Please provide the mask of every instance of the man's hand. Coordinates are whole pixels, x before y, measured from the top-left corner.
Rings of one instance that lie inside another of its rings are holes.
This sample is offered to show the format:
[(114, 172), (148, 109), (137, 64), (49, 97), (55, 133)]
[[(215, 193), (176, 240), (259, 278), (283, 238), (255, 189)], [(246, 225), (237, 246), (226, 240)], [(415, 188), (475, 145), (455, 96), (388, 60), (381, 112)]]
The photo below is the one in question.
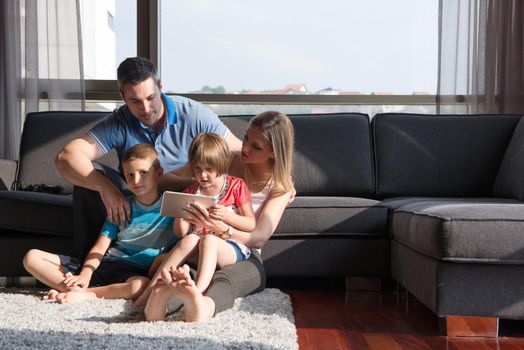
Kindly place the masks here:
[(107, 217), (110, 222), (120, 226), (120, 225), (124, 225), (131, 220), (131, 211), (130, 207), (129, 202), (124, 196), (122, 192), (112, 183), (108, 182), (104, 189), (99, 192), (107, 213)]

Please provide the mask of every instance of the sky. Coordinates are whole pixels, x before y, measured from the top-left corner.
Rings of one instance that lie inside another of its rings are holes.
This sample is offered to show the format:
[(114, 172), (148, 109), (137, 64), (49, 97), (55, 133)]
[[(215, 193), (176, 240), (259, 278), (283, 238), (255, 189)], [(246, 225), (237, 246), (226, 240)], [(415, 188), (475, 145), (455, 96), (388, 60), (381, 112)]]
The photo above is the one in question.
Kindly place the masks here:
[[(228, 91), (243, 90), (257, 91), (279, 89), (290, 83), (303, 83), (312, 92), (327, 88), (368, 94), (372, 92), (391, 92), (397, 94), (410, 94), (416, 91), (436, 93), (438, 56), (438, 0), (326, 0), (313, 2), (308, 0), (161, 0), (161, 55), (160, 72), (164, 91), (187, 92), (200, 90), (204, 86), (224, 86)], [(117, 1), (117, 18), (129, 11), (129, 5), (119, 5)]]

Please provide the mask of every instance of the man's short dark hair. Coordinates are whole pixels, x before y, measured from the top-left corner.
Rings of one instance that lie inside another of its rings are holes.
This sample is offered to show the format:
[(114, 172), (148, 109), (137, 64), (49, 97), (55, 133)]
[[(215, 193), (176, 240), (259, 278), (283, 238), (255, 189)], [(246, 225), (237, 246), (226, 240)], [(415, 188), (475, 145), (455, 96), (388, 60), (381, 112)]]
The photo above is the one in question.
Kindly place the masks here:
[(117, 78), (120, 90), (123, 85), (130, 84), (135, 85), (140, 83), (146, 80), (151, 77), (156, 81), (159, 86), (159, 82), (160, 83), (157, 77), (157, 70), (153, 63), (147, 59), (142, 57), (129, 57), (122, 62), (117, 69)]

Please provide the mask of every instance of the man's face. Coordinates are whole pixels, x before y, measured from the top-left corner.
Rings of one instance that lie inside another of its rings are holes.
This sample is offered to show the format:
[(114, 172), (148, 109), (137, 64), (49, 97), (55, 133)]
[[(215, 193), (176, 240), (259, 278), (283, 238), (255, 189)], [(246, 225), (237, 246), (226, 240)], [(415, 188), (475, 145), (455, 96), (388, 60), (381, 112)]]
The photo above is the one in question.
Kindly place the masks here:
[(158, 127), (158, 122), (161, 121), (164, 111), (164, 106), (162, 102), (160, 90), (155, 80), (151, 77), (135, 85), (129, 84), (124, 85), (121, 87), (121, 91), (123, 98), (132, 114), (146, 126), (155, 129)]

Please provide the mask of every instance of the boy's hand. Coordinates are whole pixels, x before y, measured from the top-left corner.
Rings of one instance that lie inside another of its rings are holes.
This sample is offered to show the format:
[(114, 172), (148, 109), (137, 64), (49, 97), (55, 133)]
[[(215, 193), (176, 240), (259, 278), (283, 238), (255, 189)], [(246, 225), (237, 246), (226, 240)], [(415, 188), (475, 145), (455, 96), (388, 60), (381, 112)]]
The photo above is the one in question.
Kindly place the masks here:
[(228, 217), (231, 212), (231, 211), (224, 206), (225, 205), (215, 204), (215, 205), (208, 209), (211, 218), (214, 219), (225, 221)]
[(73, 274), (69, 272), (64, 275), (65, 278), (63, 282), (65, 286), (69, 288), (72, 287), (76, 286), (85, 289), (87, 289), (88, 285), (89, 285), (90, 279), (85, 277), (86, 276), (82, 276), (82, 274), (78, 275), (73, 275)]

